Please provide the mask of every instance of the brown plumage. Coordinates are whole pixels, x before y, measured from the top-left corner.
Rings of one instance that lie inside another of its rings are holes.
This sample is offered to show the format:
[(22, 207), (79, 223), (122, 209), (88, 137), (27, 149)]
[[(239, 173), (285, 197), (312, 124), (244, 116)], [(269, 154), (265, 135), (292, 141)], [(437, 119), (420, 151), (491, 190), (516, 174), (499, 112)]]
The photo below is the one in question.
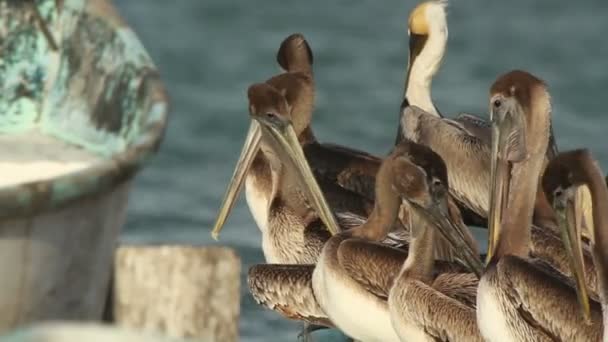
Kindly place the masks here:
[[(426, 201), (431, 201), (429, 192), (439, 190), (435, 188), (438, 179), (446, 181), (445, 167), (437, 155), (428, 148), (405, 140), (383, 161), (376, 179), (376, 201), (373, 213), (363, 225), (333, 236), (325, 245), (321, 256), (313, 274), (313, 289), (320, 306), (337, 327), (353, 338), (361, 340), (378, 340), (395, 341), (399, 340), (392, 328), (387, 302), (388, 294), (399, 268), (405, 260), (404, 253), (391, 248), (374, 243), (385, 236), (392, 220), (395, 220), (401, 199), (406, 193)], [(442, 254), (430, 249), (430, 257), (434, 260), (436, 253), (453, 262), (459, 258), (445, 241), (436, 249), (442, 249)], [(421, 169), (426, 170), (429, 180), (422, 184), (415, 173)], [(448, 284), (459, 279), (440, 274), (441, 284)], [(446, 291), (455, 290), (457, 296), (462, 296), (462, 288), (447, 285)], [(453, 203), (451, 219), (461, 220)], [(474, 292), (469, 291), (468, 302), (474, 301)], [(467, 243), (474, 244), (472, 236), (467, 234)], [(445, 207), (448, 208), (448, 195), (444, 192)], [(427, 183), (432, 184), (433, 188), (425, 187)], [(367, 315), (374, 316), (374, 319), (366, 319)], [(430, 273), (434, 273), (431, 265)]]
[(480, 331), (486, 340), (536, 341), (555, 340), (571, 341), (582, 340), (598, 340), (594, 329), (588, 329), (578, 311), (575, 292), (570, 283), (560, 273), (540, 260), (536, 261), (530, 258), (532, 216), (541, 174), (545, 161), (550, 132), (551, 107), (549, 94), (544, 83), (527, 72), (513, 71), (498, 78), (491, 88), (490, 105), (493, 117), (493, 124), (498, 128), (498, 135), (493, 137), (498, 143), (493, 159), (496, 163), (496, 181), (492, 189), (493, 205), (490, 209), (490, 219), (496, 212), (496, 220), (490, 220), (489, 263), (479, 283), (477, 302), (477, 314)]
[[(374, 168), (375, 160), (363, 154), (356, 155), (346, 153), (333, 153), (340, 150), (333, 148), (328, 149), (311, 138), (309, 125), (312, 114), (312, 102), (314, 91), (310, 74), (289, 72), (274, 77), (265, 82), (264, 90), (259, 94), (249, 93), (252, 115), (260, 116), (269, 114), (263, 101), (281, 102), (280, 95), (284, 100), (285, 104), (284, 108), (278, 109), (276, 113), (290, 120), (299, 139), (308, 162), (331, 208), (336, 212), (346, 212), (367, 218), (373, 207), (372, 203), (340, 184), (340, 178), (346, 172), (352, 175), (357, 170), (363, 170), (370, 173)], [(296, 259), (300, 263), (314, 263), (322, 245), (329, 235), (324, 233), (319, 221), (308, 230), (314, 232), (310, 239), (305, 235), (303, 240), (294, 239), (290, 232), (291, 228), (299, 220), (304, 220), (304, 224), (312, 224), (307, 208), (302, 205), (303, 199), (301, 193), (291, 180), (286, 182), (284, 176), (279, 186), (271, 200), (269, 208), (268, 224), (277, 227), (275, 231), (285, 233), (280, 236), (276, 234), (268, 235), (268, 245), (273, 247), (278, 253), (293, 254), (296, 247), (305, 244), (304, 248), (307, 252), (305, 258), (279, 258), (274, 262), (283, 263), (293, 263)], [(280, 167), (281, 161), (270, 149), (262, 147), (262, 151), (270, 166)], [(276, 216), (270, 213), (282, 212), (283, 207), (293, 208), (290, 212)], [(403, 231), (403, 227), (398, 220), (394, 230)], [(264, 92), (274, 92), (273, 96)], [(321, 160), (322, 156), (328, 159)], [(396, 233), (403, 237), (402, 233)], [(308, 136), (302, 138), (303, 134)]]
[[(594, 160), (590, 152), (586, 148), (562, 153), (548, 164), (542, 180), (543, 188), (548, 199), (554, 206), (556, 212), (567, 212), (568, 203), (575, 203), (577, 188), (585, 186), (589, 191), (592, 206), (591, 219), (588, 234), (589, 238), (592, 242), (590, 246), (598, 278), (598, 293), (603, 309), (603, 341), (608, 340), (608, 332), (605, 327), (608, 322), (608, 313), (606, 309), (608, 301), (608, 191), (598, 163)], [(563, 227), (568, 230), (580, 232), (580, 227)], [(602, 328), (602, 324), (594, 324), (592, 328), (598, 329)], [(597, 336), (601, 335), (602, 331), (596, 331)]]
[(276, 60), (279, 65), (284, 72), (302, 72), (312, 74), (313, 56), (311, 48), (309, 44), (303, 35), (299, 33), (294, 33), (285, 38), (281, 44), (277, 53)]
[[(308, 43), (301, 34), (293, 34), (286, 38), (281, 45), (277, 54), (277, 62), (287, 73), (300, 76), (306, 75), (306, 85), (304, 90), (299, 92), (287, 91), (288, 102), (298, 103), (299, 110), (293, 112), (293, 116), (301, 117), (307, 124), (300, 137), (304, 151), (310, 166), (321, 186), (325, 184), (334, 184), (362, 197), (361, 201), (373, 204), (374, 196), (374, 186), (375, 178), (381, 159), (368, 153), (350, 148), (332, 144), (322, 144), (317, 141), (310, 125), (312, 117), (315, 96), (314, 87), (314, 79), (312, 73), (313, 54)], [(267, 81), (278, 89), (288, 89), (290, 83), (289, 78), (285, 78), (280, 75)], [(371, 207), (369, 207), (365, 217), (371, 212)]]
[[(456, 200), (461, 210), (472, 211), (472, 213), (466, 212), (468, 218), (467, 223), (474, 221), (475, 225), (486, 226), (489, 203), (488, 193), (491, 137), (490, 125), (484, 120), (470, 114), (461, 114), (455, 119), (440, 117), (429, 113), (419, 108), (406, 103), (402, 105), (401, 118), (401, 124), (404, 136), (416, 142), (430, 147), (444, 159), (451, 175), (450, 193)], [(536, 207), (537, 224), (543, 224), (552, 219), (551, 212), (541, 190), (539, 189)], [(550, 146), (547, 151), (547, 157), (552, 158), (556, 149), (555, 144)]]
[[(349, 233), (342, 233), (346, 239), (336, 236), (327, 243), (324, 250), (331, 249), (336, 242), (339, 246), (335, 254), (335, 261), (344, 271), (343, 277), (350, 277), (350, 280), (386, 308), (386, 300), (392, 283), (407, 255), (406, 251), (368, 240), (381, 241), (396, 217), (400, 201), (395, 195), (391, 195), (391, 177), (396, 177), (396, 173), (386, 167), (379, 173), (377, 187), (379, 201), (375, 204), (375, 213), (368, 218), (367, 228), (360, 227)], [(280, 313), (286, 317), (324, 325), (331, 320), (327, 317), (320, 317), (316, 294), (310, 291), (312, 284), (308, 283), (311, 265), (260, 265), (251, 270), (249, 276), (250, 290), (257, 302)], [(442, 274), (448, 272), (462, 272), (466, 269), (457, 263), (440, 261), (436, 269), (436, 285), (453, 297), (469, 303), (475, 298), (465, 280), (470, 276), (454, 274)], [(416, 159), (418, 165), (439, 174), (437, 161), (425, 159), (424, 153), (429, 153), (428, 148), (406, 145), (397, 147), (388, 159), (393, 159), (397, 156), (405, 154)], [(454, 255), (444, 241), (437, 249), (442, 251), (435, 254), (445, 259), (454, 260)], [(451, 218), (458, 220), (459, 218), (455, 205), (450, 202)], [(387, 315), (385, 323), (390, 331), (392, 327)], [(366, 309), (363, 307), (353, 307), (353, 310)], [(416, 183), (409, 182), (410, 186)], [(469, 236), (471, 244), (473, 239)]]
[[(381, 162), (380, 158), (365, 152), (338, 145), (326, 143), (321, 144), (316, 139), (309, 122), (308, 126), (300, 137), (304, 151), (310, 166), (323, 190), (337, 186), (362, 197), (360, 201), (367, 210), (363, 213), (354, 209), (354, 212), (365, 217), (371, 212), (371, 204), (375, 198), (374, 189), (375, 177)], [(314, 90), (312, 72), (313, 56), (311, 48), (302, 34), (292, 34), (283, 41), (277, 54), (277, 62), (283, 70), (292, 73), (304, 73), (310, 77), (311, 88)], [(434, 0), (423, 6), (419, 6), (411, 12), (409, 27), (417, 22), (421, 23), (426, 20), (425, 11), (432, 9), (436, 11), (444, 11), (444, 5)], [(479, 219), (467, 212), (464, 218), (466, 223), (471, 224), (480, 223)], [(314, 92), (306, 97), (310, 99), (306, 112), (312, 112), (314, 97)], [(329, 202), (332, 206), (335, 200), (328, 198)], [(403, 211), (402, 215), (405, 219), (408, 214)], [(423, 25), (418, 23), (417, 27)], [(306, 115), (310, 120), (311, 116)], [(279, 85), (275, 86), (280, 89)], [(434, 24), (430, 23), (426, 26)]]
[[(319, 217), (302, 192), (293, 172), (289, 172), (289, 163), (285, 163), (280, 151), (263, 135), (260, 147), (264, 158), (271, 171), (271, 192), (268, 213), (268, 229), (263, 235), (263, 248), (267, 261), (271, 263), (315, 263), (323, 245), (330, 235), (319, 222)], [(251, 86), (248, 91), (248, 96), (250, 104), (250, 112), (253, 117), (266, 116), (273, 120), (290, 120), (298, 136), (306, 127), (306, 120), (301, 116), (291, 116), (292, 110), (297, 110), (297, 104), (288, 101), (293, 97), (292, 93), (299, 93), (306, 90), (305, 83), (307, 78), (306, 74), (283, 74), (271, 79), (266, 83), (260, 83)], [(278, 84), (286, 87), (287, 91), (282, 92), (273, 86)]]
[[(482, 310), (478, 317), (493, 317), (494, 321), (488, 321), (487, 325), (493, 325), (494, 330), (499, 323), (509, 326), (511, 330), (509, 335), (501, 334), (501, 338), (507, 336), (513, 341), (599, 341), (601, 337), (601, 307), (595, 302), (591, 302), (591, 325), (586, 324), (582, 318), (575, 291), (571, 282), (546, 264), (534, 262), (517, 256), (509, 255), (500, 259), (500, 262), (489, 265), (482, 281), (493, 287), (495, 291), (487, 294), (494, 295), (497, 302), (502, 303), (504, 322), (497, 322), (495, 316)], [(480, 283), (480, 289), (488, 288)], [(478, 297), (478, 303), (482, 300)]]
[(312, 285), (312, 275), (315, 265), (290, 265), (260, 264), (250, 268), (248, 274), (248, 282), (249, 290), (257, 303), (279, 313), (285, 317), (290, 319), (297, 320), (329, 327), (333, 327), (333, 325), (319, 306), (314, 296)]
[[(479, 134), (472, 134), (468, 128), (457, 121), (438, 117), (427, 113), (416, 107), (409, 106), (403, 109), (403, 125), (406, 129), (406, 136), (418, 142), (431, 147), (436, 152), (443, 157), (451, 176), (450, 181), (450, 192), (458, 203), (485, 217), (488, 215), (490, 174), (490, 147), (489, 142), (479, 138)], [(533, 225), (531, 232), (532, 241), (531, 248), (532, 256), (546, 260), (552, 265), (567, 275), (571, 275), (568, 259), (563, 250), (563, 244), (557, 234), (556, 224), (553, 217), (552, 211), (547, 215), (548, 203), (539, 186), (540, 191), (536, 193), (534, 213), (543, 226)], [(591, 262), (590, 255), (586, 252), (587, 282), (592, 293), (596, 291), (596, 275)], [(547, 156), (552, 155), (554, 148), (547, 148)]]
[[(329, 235), (318, 222), (314, 213), (299, 190), (296, 182), (282, 165), (282, 159), (261, 135), (259, 127), (252, 124), (232, 181), (229, 186), (213, 232), (217, 236), (237, 196), (244, 177), (248, 204), (263, 237), (262, 245), (267, 261), (275, 263), (314, 263), (323, 244)], [(348, 188), (364, 189), (374, 182), (374, 177), (360, 177), (363, 181), (356, 180), (363, 173), (375, 174), (378, 160), (373, 156), (338, 147), (322, 145), (316, 142), (310, 126), (314, 101), (314, 84), (311, 73), (307, 71), (285, 72), (253, 87), (248, 92), (250, 113), (254, 116), (262, 116), (270, 113), (284, 118), (292, 123), (300, 143), (326, 198), (337, 213), (345, 212), (365, 219), (373, 208), (373, 202)], [(306, 70), (303, 66), (312, 60), (308, 54), (310, 49), (301, 35), (292, 35), (282, 45), (277, 58), (285, 67)], [(394, 233), (393, 239), (404, 243), (407, 236), (401, 233)], [(397, 224), (398, 232), (403, 231), (403, 225)], [(306, 229), (294, 229), (294, 227), (309, 227)], [(241, 170), (250, 167), (246, 173)], [(406, 212), (402, 211), (402, 216), (407, 216)]]
[(450, 194), (460, 203), (482, 217), (487, 218), (489, 173), (490, 164), (489, 155), (489, 141), (482, 140), (458, 122), (453, 120), (443, 118), (432, 115), (415, 106), (406, 106), (402, 111), (402, 125), (404, 129), (404, 136), (418, 143), (428, 146), (441, 156), (446, 164), (450, 176)]
[[(317, 142), (310, 126), (314, 103), (314, 81), (312, 75), (312, 54), (308, 44), (302, 35), (294, 34), (284, 40), (277, 55), (277, 61), (287, 72), (271, 78), (266, 82), (284, 96), (289, 106), (288, 116), (298, 130), (298, 136), (308, 162), (330, 206), (337, 212), (349, 212), (363, 218), (367, 217), (373, 208), (373, 191), (371, 196), (369, 189), (373, 189), (376, 173), (381, 159), (366, 153), (331, 144), (321, 144)], [(269, 211), (272, 207), (270, 196), (272, 190), (271, 171), (261, 151), (256, 157), (248, 177), (247, 185), (258, 189), (247, 193), (259, 194), (267, 199)], [(255, 209), (254, 199), (247, 197), (252, 213)], [(399, 222), (396, 228), (400, 231), (403, 227)], [(402, 212), (402, 216), (407, 216), (407, 212)], [(403, 235), (396, 239), (403, 240)]]
[[(437, 240), (441, 236), (436, 234), (436, 228), (426, 215), (421, 215), (419, 210), (413, 209), (410, 216), (411, 236), (408, 256), (389, 291), (388, 303), (392, 324), (402, 341), (410, 340), (421, 341), (482, 341), (476, 322), (475, 302), (478, 279), (473, 273), (454, 273), (437, 275), (434, 271), (435, 267), (435, 258), (433, 252)], [(458, 210), (455, 206), (450, 208), (447, 201), (449, 184), (445, 164), (437, 154), (428, 152), (425, 160), (434, 160), (434, 167), (430, 168), (423, 164), (419, 164), (417, 169), (410, 168), (407, 185), (400, 189), (404, 197), (414, 206), (419, 206), (425, 210), (432, 211), (434, 207), (445, 207), (446, 215), (454, 217)], [(460, 231), (466, 238), (468, 246), (478, 255), (476, 243), (467, 228), (460, 222)], [(481, 261), (477, 260), (478, 267), (481, 268)], [(456, 217), (456, 222), (461, 221)]]

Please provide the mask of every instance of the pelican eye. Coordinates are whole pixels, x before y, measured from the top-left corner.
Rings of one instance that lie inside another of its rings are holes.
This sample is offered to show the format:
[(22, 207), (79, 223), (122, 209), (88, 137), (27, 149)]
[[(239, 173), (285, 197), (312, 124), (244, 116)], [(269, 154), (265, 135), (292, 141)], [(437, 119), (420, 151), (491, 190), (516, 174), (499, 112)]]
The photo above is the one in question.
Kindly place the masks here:
[(501, 104), (502, 106), (502, 101), (499, 99), (495, 99), (493, 102), (494, 109), (495, 108), (500, 108)]
[(445, 192), (445, 187), (444, 189), (443, 182), (439, 179), (434, 177), (431, 181), (431, 192), (436, 196), (444, 196)]
[(556, 198), (560, 198), (562, 197), (564, 193), (563, 189), (560, 188), (556, 189), (553, 193), (554, 197)]

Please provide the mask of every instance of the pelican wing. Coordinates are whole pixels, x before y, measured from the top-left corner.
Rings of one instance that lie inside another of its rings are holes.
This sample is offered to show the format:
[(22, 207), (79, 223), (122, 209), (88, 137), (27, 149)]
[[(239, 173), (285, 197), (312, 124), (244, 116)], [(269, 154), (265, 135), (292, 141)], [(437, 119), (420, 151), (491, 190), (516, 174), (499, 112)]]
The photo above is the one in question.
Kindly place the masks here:
[[(484, 129), (482, 127), (471, 129), (477, 126), (474, 119), (454, 120), (437, 117), (426, 112), (417, 107), (407, 107), (402, 118), (405, 136), (414, 141), (430, 147), (444, 159), (447, 167), (449, 176), (450, 194), (465, 207), (482, 217), (486, 217), (489, 203), (489, 196), (488, 187), (490, 183), (489, 174), (486, 170), (490, 170), (490, 146), (487, 142), (487, 134), (479, 137), (474, 134)], [(473, 116), (465, 116), (469, 119)]]
[[(411, 238), (409, 230), (403, 229), (403, 226), (400, 221), (395, 223), (393, 229), (381, 243), (392, 247), (404, 249), (408, 246)], [(346, 230), (360, 226), (366, 222), (366, 218), (349, 212), (339, 212), (335, 214), (341, 229)]]
[(463, 129), (464, 129), (471, 135), (475, 136), (481, 140), (485, 144), (489, 146), (491, 143), (491, 124), (485, 119), (479, 116), (473, 114), (467, 113), (460, 113), (454, 120), (462, 125)]
[(363, 218), (367, 218), (373, 209), (374, 202), (352, 191), (341, 187), (337, 184), (325, 179), (316, 177), (322, 191), (328, 203), (331, 207), (333, 211), (337, 213), (342, 212), (347, 212)]
[(338, 260), (343, 269), (347, 272), (350, 277), (356, 281), (369, 292), (382, 299), (387, 299), (389, 290), (393, 283), (393, 281), (398, 274), (401, 266), (407, 257), (407, 252), (402, 249), (393, 248), (379, 243), (372, 242), (356, 239), (348, 239), (340, 244), (338, 251)]
[(248, 283), (250, 291), (257, 303), (279, 313), (285, 317), (290, 319), (299, 320), (318, 325), (332, 327), (334, 326), (317, 303), (312, 287), (312, 275), (315, 265), (292, 265), (270, 264), (260, 264), (250, 268), (248, 275)]
[[(554, 269), (558, 270), (562, 274), (571, 277), (572, 275), (568, 258), (565, 252), (563, 243), (559, 236), (554, 232), (558, 227), (553, 228), (547, 227), (540, 227), (533, 225), (531, 229), (531, 256), (536, 259), (545, 261)], [(597, 275), (591, 254), (586, 244), (582, 244), (584, 248), (583, 253), (586, 283), (590, 296), (597, 296)]]
[(364, 152), (333, 144), (322, 144), (312, 143), (304, 146), (304, 151), (308, 161), (319, 180), (334, 183), (357, 194), (362, 196), (373, 202), (375, 198), (375, 178), (381, 162), (380, 158)]
[(591, 302), (591, 325), (586, 324), (582, 317), (574, 288), (556, 271), (540, 263), (532, 263), (515, 256), (504, 256), (496, 266), (496, 275), (499, 282), (499, 291), (504, 294), (506, 310), (512, 313), (514, 318), (512, 324), (525, 324), (529, 326), (522, 330), (531, 328), (543, 335), (548, 336), (554, 340), (569, 341), (600, 341), (602, 336), (602, 315), (600, 306), (596, 301)]
[[(478, 329), (475, 308), (464, 304), (435, 288), (417, 280), (406, 280), (397, 284), (391, 291), (389, 303), (393, 324), (397, 331), (408, 331), (400, 325), (414, 324), (418, 326), (435, 341), (483, 341)], [(469, 280), (465, 277), (458, 277), (450, 280), (457, 282), (450, 288), (457, 288), (459, 279), (467, 282), (462, 286), (469, 287)], [(473, 301), (474, 299), (475, 289), (473, 289)]]
[(477, 285), (479, 281), (473, 273), (442, 273), (437, 276), (433, 282), (433, 288), (450, 298), (454, 299), (470, 308), (476, 308)]
[[(491, 123), (484, 118), (474, 114), (466, 113), (461, 113), (453, 120), (458, 122), (471, 134), (481, 139), (485, 145), (491, 145)], [(558, 151), (554, 137), (552, 125), (551, 124), (549, 143), (547, 151), (547, 156), (550, 160), (557, 155)]]

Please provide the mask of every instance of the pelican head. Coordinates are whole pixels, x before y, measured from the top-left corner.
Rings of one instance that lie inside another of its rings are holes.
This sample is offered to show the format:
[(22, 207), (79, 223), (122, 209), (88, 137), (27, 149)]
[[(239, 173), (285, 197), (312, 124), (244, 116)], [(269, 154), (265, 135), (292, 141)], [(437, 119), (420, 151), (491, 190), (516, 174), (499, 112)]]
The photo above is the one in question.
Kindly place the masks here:
[[(529, 249), (529, 227), (531, 223), (537, 187), (549, 138), (551, 108), (549, 95), (545, 84), (539, 79), (524, 71), (514, 70), (499, 77), (490, 89), (490, 112), (492, 128), (491, 178), (489, 225), (488, 262), (494, 257), (502, 228), (503, 217), (508, 219), (510, 232), (520, 228), (523, 233), (509, 233), (504, 239), (502, 252), (526, 257)], [(510, 213), (504, 213), (507, 208)]]
[(408, 27), (410, 35), (427, 36), (433, 33), (436, 33), (440, 31), (447, 31), (446, 9), (447, 5), (447, 0), (432, 0), (418, 4), (410, 14), (408, 21)]
[[(303, 154), (298, 138), (309, 126), (311, 118), (313, 89), (311, 77), (306, 73), (285, 73), (274, 77), (263, 83), (255, 84), (248, 88), (249, 111), (252, 121), (236, 167), (220, 208), (212, 234), (214, 238), (218, 236), (235, 202), (244, 182), (245, 176), (261, 147), (269, 160), (271, 168), (291, 162), (290, 166), (299, 170), (297, 174), (306, 189), (312, 189), (310, 196), (321, 217), (330, 229), (337, 230), (333, 216), (324, 202), (320, 199), (321, 193)], [(315, 185), (318, 191), (315, 192)]]
[(457, 214), (451, 211), (448, 201), (448, 179), (447, 168), (442, 158), (426, 146), (414, 143), (410, 141), (405, 141), (396, 147), (397, 153), (393, 153), (394, 157), (392, 163), (394, 178), (394, 188), (418, 215), (435, 225), (457, 254), (461, 255), (464, 261), (478, 276), (481, 274), (482, 266), (474, 247), (469, 244), (465, 238), (465, 232), (466, 228)]
[(448, 32), (446, 13), (447, 1), (440, 1), (435, 0), (424, 2), (416, 6), (409, 16), (408, 24), (409, 46), (409, 58), (404, 97), (412, 104), (420, 107), (431, 114), (440, 115), (432, 103), (430, 92), (432, 79), (437, 72), (443, 59), (447, 42)]
[(292, 172), (296, 174), (307, 197), (330, 232), (335, 235), (339, 229), (332, 212), (323, 195), (306, 159), (297, 136), (308, 127), (308, 123), (302, 120), (296, 120), (298, 116), (292, 116), (293, 109), (290, 105), (286, 96), (287, 92), (277, 90), (269, 82), (252, 85), (248, 91), (251, 118), (258, 122), (261, 128), (263, 137), (283, 165), (288, 168), (287, 172)]
[[(575, 278), (579, 303), (586, 319), (590, 318), (590, 310), (584, 274), (584, 265), (581, 238), (582, 231), (581, 222), (582, 211), (576, 195), (578, 187), (595, 185), (594, 180), (590, 175), (594, 175), (596, 180), (603, 178), (598, 168), (595, 164), (589, 151), (585, 149), (580, 149), (562, 153), (550, 161), (542, 177), (542, 187), (555, 212), (564, 244), (570, 260), (570, 267)], [(595, 224), (589, 225), (592, 246), (596, 237)], [(605, 191), (604, 185), (600, 183), (599, 187)]]
[(313, 57), (312, 51), (308, 43), (302, 34), (296, 33), (289, 36), (283, 40), (277, 53), (276, 59), (279, 65), (284, 72), (299, 72), (312, 73)]

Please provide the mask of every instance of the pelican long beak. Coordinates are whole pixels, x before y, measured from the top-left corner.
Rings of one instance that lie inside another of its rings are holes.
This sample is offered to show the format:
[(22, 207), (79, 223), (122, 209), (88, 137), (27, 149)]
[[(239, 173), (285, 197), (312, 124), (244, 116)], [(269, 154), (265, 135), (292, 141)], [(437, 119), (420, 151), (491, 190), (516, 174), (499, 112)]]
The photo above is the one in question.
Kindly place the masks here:
[(509, 179), (508, 164), (506, 160), (501, 156), (504, 145), (504, 139), (501, 133), (501, 124), (494, 121), (492, 124), (492, 140), (491, 163), (490, 205), (489, 212), (489, 218), (488, 222), (489, 226), (488, 247), (486, 263), (489, 263), (494, 255), (499, 238), (501, 227), (501, 221), (503, 214), (505, 198), (508, 193), (508, 183)]
[(592, 212), (592, 204), (591, 195), (589, 189), (587, 185), (582, 185), (577, 187), (577, 190), (575, 196), (575, 217), (581, 221), (576, 223), (576, 227), (581, 227), (581, 235), (590, 239), (591, 237), (590, 233), (593, 228), (589, 226), (593, 225)]
[(259, 148), (261, 139), (261, 131), (259, 125), (256, 121), (252, 120), (245, 141), (230, 182), (226, 191), (211, 234), (214, 239), (217, 240), (225, 222), (237, 199), (245, 179), (245, 176), (250, 167)]
[[(436, 227), (440, 233), (448, 242), (454, 250), (462, 259), (467, 266), (480, 278), (483, 270), (483, 265), (475, 248), (469, 243), (465, 237), (465, 230), (467, 229), (462, 222), (455, 222), (449, 213), (447, 204), (432, 206), (426, 210), (421, 208), (417, 208), (420, 214), (430, 220)], [(415, 208), (418, 206), (412, 206)]]
[[(566, 195), (566, 203), (553, 203), (563, 242), (570, 261), (570, 267), (575, 279), (578, 300), (581, 307), (584, 319), (590, 323), (590, 305), (585, 280), (585, 273), (583, 255), (582, 251), (581, 236), (582, 229), (581, 224), (581, 216), (582, 214), (574, 194), (570, 196)], [(593, 225), (591, 225), (589, 234), (593, 237)], [(566, 191), (576, 191), (573, 188)]]
[(290, 122), (277, 125), (268, 122), (260, 121), (263, 132), (272, 138), (274, 144), (281, 156), (281, 160), (288, 159), (296, 174), (306, 195), (330, 233), (335, 236), (339, 231), (339, 227), (331, 209), (328, 204), (319, 186), (307, 161), (296, 134)]

